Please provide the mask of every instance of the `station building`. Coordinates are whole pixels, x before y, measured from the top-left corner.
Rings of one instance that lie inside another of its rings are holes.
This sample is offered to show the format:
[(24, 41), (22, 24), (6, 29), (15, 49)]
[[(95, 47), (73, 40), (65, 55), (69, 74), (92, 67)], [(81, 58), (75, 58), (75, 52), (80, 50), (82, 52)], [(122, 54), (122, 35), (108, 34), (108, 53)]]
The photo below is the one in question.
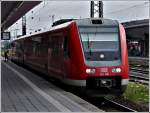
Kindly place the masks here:
[(138, 57), (148, 57), (149, 55), (149, 19), (145, 19), (143, 20), (139, 20), (126, 22), (122, 23), (124, 25), (126, 32), (128, 47), (129, 56)]

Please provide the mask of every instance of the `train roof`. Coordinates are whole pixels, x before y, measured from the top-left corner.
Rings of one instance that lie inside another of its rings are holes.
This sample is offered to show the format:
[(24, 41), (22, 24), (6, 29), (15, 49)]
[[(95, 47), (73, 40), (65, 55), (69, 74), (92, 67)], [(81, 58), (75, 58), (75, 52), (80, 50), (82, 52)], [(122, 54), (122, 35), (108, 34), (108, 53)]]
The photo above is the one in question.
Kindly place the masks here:
[(41, 34), (46, 33), (53, 30), (61, 28), (66, 27), (70, 24), (71, 24), (71, 20), (70, 22), (67, 22), (53, 27), (47, 30), (43, 31), (37, 32), (30, 34), (22, 36), (17, 39), (13, 40), (14, 41), (27, 38), (27, 37), (34, 36)]
[(114, 20), (102, 18), (89, 18), (85, 19), (81, 19), (75, 20), (78, 26), (118, 26), (118, 24), (119, 24), (117, 20)]
[(38, 32), (31, 34), (23, 36), (22, 36), (19, 38), (12, 41), (23, 39), (31, 36), (35, 36), (36, 35), (45, 33), (50, 31), (53, 30), (61, 28), (66, 27), (72, 23), (73, 21), (76, 22), (77, 25), (80, 26), (84, 27), (85, 26), (92, 26), (90, 27), (95, 26), (118, 26), (118, 24), (119, 24), (117, 20), (106, 19), (102, 18), (96, 18), (98, 19), (94, 18), (88, 18), (84, 19), (62, 19), (55, 22), (54, 22), (52, 26), (53, 26), (53, 27), (47, 30)]
[(84, 19), (62, 19), (54, 22), (52, 26), (57, 26), (63, 24), (67, 22), (74, 21), (76, 22), (78, 26), (118, 26), (118, 21), (116, 20), (107, 19), (103, 18), (86, 18)]

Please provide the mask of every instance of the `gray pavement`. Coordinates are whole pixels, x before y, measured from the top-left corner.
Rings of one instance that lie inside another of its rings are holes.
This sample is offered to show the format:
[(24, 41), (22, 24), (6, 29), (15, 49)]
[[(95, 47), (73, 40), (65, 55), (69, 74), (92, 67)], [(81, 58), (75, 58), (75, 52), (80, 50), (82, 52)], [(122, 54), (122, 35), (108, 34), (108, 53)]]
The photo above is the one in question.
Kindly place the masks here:
[(69, 92), (67, 92), (55, 86), (49, 82), (29, 71), (23, 68), (18, 66), (15, 64), (11, 62), (6, 62), (2, 61), (1, 69), (2, 89), (2, 108), (1, 106), (2, 112), (85, 112), (89, 111), (94, 112), (102, 112), (102, 110), (101, 110), (73, 94)]

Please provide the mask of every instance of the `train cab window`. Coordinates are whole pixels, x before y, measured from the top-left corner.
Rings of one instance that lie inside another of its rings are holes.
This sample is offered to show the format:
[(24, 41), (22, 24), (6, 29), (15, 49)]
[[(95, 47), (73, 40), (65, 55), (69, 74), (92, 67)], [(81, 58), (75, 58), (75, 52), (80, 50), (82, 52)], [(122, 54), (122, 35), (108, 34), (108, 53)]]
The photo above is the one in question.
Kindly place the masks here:
[(64, 56), (67, 56), (65, 57), (69, 56), (68, 41), (68, 37), (65, 37), (64, 40), (63, 48), (64, 52)]
[[(81, 33), (80, 35), (82, 43), (82, 45), (86, 62), (90, 63), (87, 65), (99, 65), (103, 66), (108, 65), (120, 65), (121, 59), (119, 37), (118, 32), (114, 31), (115, 32), (96, 32), (98, 33), (91, 32)], [(102, 58), (101, 56), (102, 54)]]

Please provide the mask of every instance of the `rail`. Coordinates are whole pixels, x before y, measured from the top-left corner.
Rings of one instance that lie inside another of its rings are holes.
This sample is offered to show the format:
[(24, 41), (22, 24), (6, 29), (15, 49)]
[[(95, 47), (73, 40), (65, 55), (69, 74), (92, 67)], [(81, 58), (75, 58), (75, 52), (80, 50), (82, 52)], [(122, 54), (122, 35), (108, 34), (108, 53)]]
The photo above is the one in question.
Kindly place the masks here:
[(145, 68), (132, 67), (129, 69), (133, 72), (137, 72), (143, 74), (149, 74), (149, 70)]
[(128, 57), (129, 60), (147, 60), (148, 62), (149, 58), (147, 57)]
[(108, 105), (109, 103), (110, 107), (112, 107), (118, 110), (118, 111), (129, 112), (137, 112), (137, 111), (130, 108), (121, 104), (114, 101), (110, 99), (106, 98), (103, 99), (105, 99), (105, 103), (106, 101)]
[(136, 72), (132, 72), (132, 71), (129, 73), (130, 77), (130, 81), (137, 82), (141, 83), (142, 84), (148, 85), (149, 83), (149, 78), (148, 74), (144, 74)]
[(138, 65), (146, 67), (150, 66), (149, 65), (149, 58), (145, 57), (128, 57), (129, 63), (131, 65)]

